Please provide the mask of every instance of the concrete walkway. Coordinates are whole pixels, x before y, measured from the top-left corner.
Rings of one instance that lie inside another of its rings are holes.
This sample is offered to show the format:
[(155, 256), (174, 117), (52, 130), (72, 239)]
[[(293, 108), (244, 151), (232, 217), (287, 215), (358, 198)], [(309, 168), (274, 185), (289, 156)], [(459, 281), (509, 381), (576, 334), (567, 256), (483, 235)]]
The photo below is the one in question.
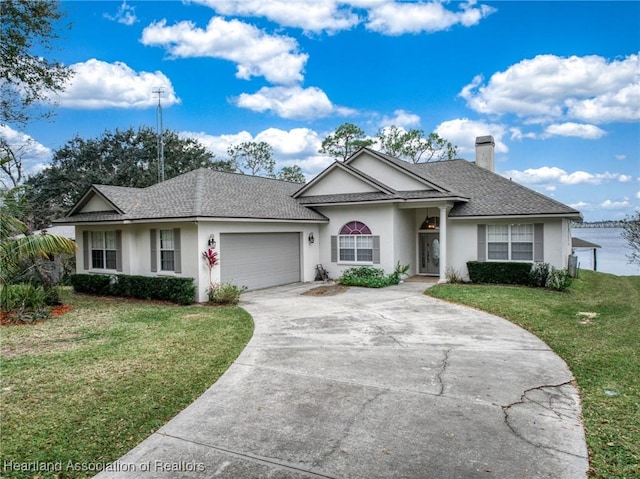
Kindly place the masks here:
[(255, 317), (255, 334), (246, 349), (220, 380), (183, 412), (113, 465), (114, 471), (100, 473), (99, 478), (115, 477), (254, 478), (581, 478), (586, 476), (588, 463), (578, 395), (566, 364), (536, 337), (498, 317), (423, 296), (424, 283), (406, 283), (381, 290), (354, 288), (334, 296), (315, 297), (300, 294), (318, 285), (300, 284), (245, 293), (241, 305)]

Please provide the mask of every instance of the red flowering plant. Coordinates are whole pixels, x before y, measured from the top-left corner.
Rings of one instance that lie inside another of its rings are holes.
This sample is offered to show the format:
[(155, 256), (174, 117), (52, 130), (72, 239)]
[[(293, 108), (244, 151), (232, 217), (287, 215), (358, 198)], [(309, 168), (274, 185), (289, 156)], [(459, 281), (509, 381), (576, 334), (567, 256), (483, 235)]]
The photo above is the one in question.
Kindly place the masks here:
[(212, 271), (214, 267), (218, 264), (219, 260), (218, 256), (218, 252), (217, 252), (211, 248), (209, 248), (203, 252), (202, 255), (206, 262), (209, 269), (210, 289), (214, 289), (214, 285), (212, 279)]

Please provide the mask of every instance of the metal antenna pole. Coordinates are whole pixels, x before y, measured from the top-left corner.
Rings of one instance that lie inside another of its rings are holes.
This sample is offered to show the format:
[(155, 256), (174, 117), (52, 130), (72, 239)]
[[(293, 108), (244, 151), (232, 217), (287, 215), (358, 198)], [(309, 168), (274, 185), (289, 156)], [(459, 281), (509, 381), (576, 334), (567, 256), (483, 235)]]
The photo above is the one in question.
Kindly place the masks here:
[(158, 96), (158, 103), (156, 111), (157, 146), (158, 175), (158, 182), (162, 182), (165, 180), (164, 163), (164, 141), (162, 111), (161, 98), (163, 91), (162, 87), (152, 91)]

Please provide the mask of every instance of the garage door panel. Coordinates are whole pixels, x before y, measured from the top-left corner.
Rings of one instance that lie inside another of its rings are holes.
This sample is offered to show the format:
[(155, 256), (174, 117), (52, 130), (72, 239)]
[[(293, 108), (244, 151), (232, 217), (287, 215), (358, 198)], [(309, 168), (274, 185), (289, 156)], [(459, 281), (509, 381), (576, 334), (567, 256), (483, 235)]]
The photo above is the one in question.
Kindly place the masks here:
[(221, 282), (247, 286), (250, 290), (300, 281), (300, 233), (260, 233), (258, 234), (221, 234), (220, 239), (220, 256)]

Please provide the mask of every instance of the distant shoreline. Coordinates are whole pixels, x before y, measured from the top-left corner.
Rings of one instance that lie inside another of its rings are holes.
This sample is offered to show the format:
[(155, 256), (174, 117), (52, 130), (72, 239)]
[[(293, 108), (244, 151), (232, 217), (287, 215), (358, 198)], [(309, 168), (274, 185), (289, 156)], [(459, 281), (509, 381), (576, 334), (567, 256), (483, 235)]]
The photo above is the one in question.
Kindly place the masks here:
[(622, 228), (626, 225), (627, 221), (616, 221), (611, 220), (611, 221), (586, 222), (580, 222), (582, 223), (574, 222), (571, 223), (571, 228), (577, 228), (575, 229), (584, 228)]

